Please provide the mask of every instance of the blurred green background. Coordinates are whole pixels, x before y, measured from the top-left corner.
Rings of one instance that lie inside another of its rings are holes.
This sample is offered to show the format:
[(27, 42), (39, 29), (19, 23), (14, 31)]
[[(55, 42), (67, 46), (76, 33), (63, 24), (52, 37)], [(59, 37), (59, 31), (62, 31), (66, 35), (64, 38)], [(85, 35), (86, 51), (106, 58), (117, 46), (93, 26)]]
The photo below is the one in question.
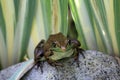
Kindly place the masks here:
[(34, 58), (33, 55), (34, 49), (38, 43), (41, 39), (45, 39), (46, 40), (49, 36), (50, 34), (54, 34), (60, 32), (61, 32), (66, 36), (67, 36), (78, 39), (81, 43), (83, 48), (87, 50), (89, 49), (94, 50), (98, 50), (110, 55), (114, 55), (120, 57), (120, 19), (120, 0), (0, 0), (0, 70), (9, 66), (25, 60), (25, 59)]

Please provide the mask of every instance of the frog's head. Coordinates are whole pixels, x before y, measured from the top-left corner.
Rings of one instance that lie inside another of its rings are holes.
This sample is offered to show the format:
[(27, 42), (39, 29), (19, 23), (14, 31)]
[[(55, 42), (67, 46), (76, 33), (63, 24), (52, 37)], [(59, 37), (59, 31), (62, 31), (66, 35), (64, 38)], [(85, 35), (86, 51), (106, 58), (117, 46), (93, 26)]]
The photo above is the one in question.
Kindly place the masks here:
[(52, 47), (61, 49), (61, 51), (66, 51), (69, 40), (61, 33), (57, 33), (59, 34), (53, 35), (51, 37), (53, 36), (55, 38), (53, 39), (52, 40)]
[(58, 48), (62, 50), (60, 51), (65, 51), (71, 47), (72, 45), (72, 49), (79, 47), (81, 45), (79, 41), (75, 39), (69, 39), (66, 37), (61, 33), (56, 33), (58, 34), (50, 35), (50, 37), (52, 44), (51, 44), (53, 48)]

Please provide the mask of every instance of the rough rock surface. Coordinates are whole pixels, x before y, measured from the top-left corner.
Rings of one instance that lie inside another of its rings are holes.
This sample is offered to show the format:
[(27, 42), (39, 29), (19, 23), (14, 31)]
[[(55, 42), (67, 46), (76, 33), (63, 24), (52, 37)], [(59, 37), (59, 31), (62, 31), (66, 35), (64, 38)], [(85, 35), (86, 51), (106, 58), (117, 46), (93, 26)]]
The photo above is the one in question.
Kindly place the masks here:
[[(27, 74), (23, 76), (22, 80), (120, 80), (120, 65), (117, 60), (113, 57), (108, 55), (106, 55), (102, 53), (97, 51), (88, 50), (84, 52), (84, 54), (85, 58), (84, 59), (82, 55), (79, 56), (79, 66), (80, 64), (79, 68), (75, 61), (74, 60), (73, 58), (66, 59), (64, 60), (59, 61), (65, 66), (61, 67), (60, 66), (54, 67), (50, 66), (47, 62), (44, 63), (43, 68), (43, 73), (41, 73), (41, 70), (36, 68), (36, 66), (30, 70)], [(1, 71), (0, 74), (0, 80), (5, 80), (9, 78), (14, 72), (15, 70), (19, 68), (19, 66), (23, 64), (24, 63), (20, 63), (18, 64)]]

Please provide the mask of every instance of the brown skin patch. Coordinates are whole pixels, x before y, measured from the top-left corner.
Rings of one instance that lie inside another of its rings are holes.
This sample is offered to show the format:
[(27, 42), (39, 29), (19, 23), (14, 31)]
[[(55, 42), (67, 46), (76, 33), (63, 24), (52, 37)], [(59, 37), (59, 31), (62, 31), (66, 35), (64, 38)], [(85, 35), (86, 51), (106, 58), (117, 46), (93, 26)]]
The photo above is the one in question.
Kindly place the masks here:
[(58, 44), (57, 46), (60, 47), (65, 47), (66, 49), (67, 42), (67, 38), (61, 33), (56, 33), (58, 34), (50, 35), (44, 46), (44, 50), (46, 51), (50, 49), (53, 43), (54, 42)]

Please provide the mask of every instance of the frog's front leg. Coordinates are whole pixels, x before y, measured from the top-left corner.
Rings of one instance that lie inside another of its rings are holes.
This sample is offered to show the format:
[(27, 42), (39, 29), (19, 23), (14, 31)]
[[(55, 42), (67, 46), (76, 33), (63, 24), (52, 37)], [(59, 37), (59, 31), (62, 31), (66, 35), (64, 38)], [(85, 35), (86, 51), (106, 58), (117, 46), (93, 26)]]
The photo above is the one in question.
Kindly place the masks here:
[(81, 44), (78, 40), (74, 39), (70, 39), (69, 41), (69, 45), (70, 43), (73, 47), (72, 48), (77, 51), (77, 55), (78, 57), (80, 52), (85, 59), (85, 57), (83, 53), (84, 49), (80, 48)]
[(42, 67), (43, 69), (43, 62), (39, 60), (43, 57), (44, 57), (44, 49), (43, 49), (45, 42), (45, 40), (41, 40), (37, 46), (36, 47), (34, 51), (34, 57), (35, 63), (37, 66), (38, 69), (40, 66), (41, 72), (43, 72)]
[(83, 53), (85, 51), (81, 48), (76, 48), (74, 59), (75, 63), (76, 61), (79, 68), (79, 55), (81, 54), (83, 57), (84, 59), (85, 57)]
[(44, 56), (44, 49), (43, 49), (45, 42), (45, 40), (41, 40), (37, 46), (36, 47), (34, 51), (34, 58), (35, 62), (40, 61), (38, 60)]
[(76, 48), (76, 53), (74, 58), (75, 60), (79, 60), (79, 55), (80, 53), (83, 57), (84, 58), (85, 58), (84, 53), (83, 55), (84, 49), (80, 48)]
[(72, 40), (69, 40), (69, 45), (70, 43), (73, 47), (74, 51), (75, 54), (74, 59), (77, 63), (77, 64), (79, 68), (79, 55), (80, 53), (83, 57), (84, 59), (85, 57), (83, 53), (84, 49), (78, 47), (82, 46), (81, 45), (81, 44), (78, 40), (74, 39), (70, 39)]
[(54, 54), (51, 50), (47, 50), (49, 51), (45, 52), (45, 56), (44, 54), (46, 60), (50, 65), (55, 67), (58, 66), (62, 66), (64, 65), (56, 61), (51, 59), (50, 56), (54, 55)]

